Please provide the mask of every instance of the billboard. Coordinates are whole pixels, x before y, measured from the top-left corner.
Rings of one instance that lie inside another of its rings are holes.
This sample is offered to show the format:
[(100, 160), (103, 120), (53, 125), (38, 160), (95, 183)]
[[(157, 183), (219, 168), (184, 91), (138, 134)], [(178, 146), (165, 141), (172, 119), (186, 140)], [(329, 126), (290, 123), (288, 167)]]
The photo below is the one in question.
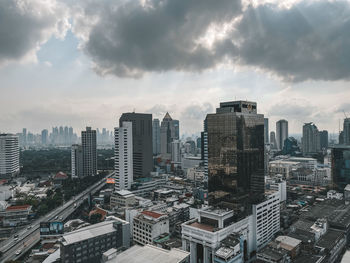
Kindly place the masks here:
[(54, 235), (62, 235), (64, 232), (64, 227), (63, 222), (41, 222), (40, 225), (40, 234), (41, 236)]
[(115, 184), (115, 179), (113, 178), (107, 178), (106, 181), (107, 184)]

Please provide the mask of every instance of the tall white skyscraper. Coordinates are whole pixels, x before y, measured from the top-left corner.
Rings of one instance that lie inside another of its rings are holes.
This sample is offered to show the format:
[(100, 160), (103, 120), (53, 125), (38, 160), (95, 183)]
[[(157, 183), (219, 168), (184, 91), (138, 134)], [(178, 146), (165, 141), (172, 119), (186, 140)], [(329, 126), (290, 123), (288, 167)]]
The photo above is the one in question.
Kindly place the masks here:
[(288, 121), (283, 119), (281, 120), (279, 120), (276, 124), (277, 149), (280, 150), (284, 149), (283, 148), (285, 139), (289, 138), (288, 137)]
[(173, 140), (175, 141), (171, 142), (171, 159), (172, 163), (177, 164), (181, 163), (181, 152), (180, 141), (178, 140)]
[(83, 171), (83, 152), (82, 145), (74, 144), (73, 144), (71, 148), (71, 169), (72, 177), (76, 178), (80, 178), (84, 176)]
[(131, 185), (133, 181), (133, 153), (132, 122), (122, 122), (122, 126), (118, 128), (115, 128), (115, 190), (120, 191), (118, 190), (130, 189)]
[(5, 178), (17, 175), (18, 174), (20, 170), (19, 159), (19, 143), (18, 136), (17, 136), (10, 134), (0, 134), (0, 178)]

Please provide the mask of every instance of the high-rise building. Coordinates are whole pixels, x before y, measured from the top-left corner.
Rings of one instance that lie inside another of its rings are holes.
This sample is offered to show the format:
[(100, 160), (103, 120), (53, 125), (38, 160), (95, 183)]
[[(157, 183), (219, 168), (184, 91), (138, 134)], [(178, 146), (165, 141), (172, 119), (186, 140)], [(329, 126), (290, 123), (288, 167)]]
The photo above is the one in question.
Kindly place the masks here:
[(70, 127), (68, 129), (68, 144), (72, 144), (74, 142), (74, 138), (73, 129), (74, 128)]
[(173, 139), (178, 140), (179, 140), (180, 136), (179, 125), (179, 120), (173, 120), (173, 123), (175, 131), (175, 138)]
[(320, 141), (320, 134), (318, 130), (316, 125), (311, 122), (312, 123), (305, 123), (303, 127), (302, 147), (302, 150), (303, 154), (310, 154), (319, 152), (321, 150)]
[(327, 149), (328, 147), (328, 131), (326, 130), (322, 130), (324, 131), (320, 131), (320, 145), (321, 149)]
[(178, 140), (174, 140), (171, 144), (171, 160), (173, 164), (177, 164), (181, 163), (181, 152), (180, 141)]
[(47, 145), (48, 143), (48, 131), (49, 130), (45, 129), (43, 131), (42, 129), (41, 136), (41, 141), (42, 145)]
[(133, 162), (133, 177), (148, 177), (153, 169), (152, 146), (152, 114), (136, 113), (132, 113), (123, 113), (119, 120), (119, 127), (121, 127), (123, 122), (132, 122), (132, 128)]
[(83, 150), (82, 145), (74, 144), (71, 147), (71, 169), (72, 177), (75, 178), (82, 178), (84, 175), (84, 171), (83, 154)]
[(346, 118), (344, 119), (343, 128), (343, 134), (344, 144), (346, 145), (350, 145), (350, 118)]
[(268, 144), (269, 142), (269, 122), (268, 118), (264, 118), (264, 136), (265, 144)]
[(152, 126), (153, 145), (153, 155), (157, 155), (160, 154), (160, 123), (159, 119), (153, 119)]
[(262, 114), (257, 114), (257, 104), (254, 102), (242, 101), (234, 101), (220, 103), (220, 108), (217, 108), (215, 114), (208, 114), (204, 123), (204, 128), (207, 146), (205, 147), (205, 172), (208, 179), (209, 204), (236, 208), (240, 208), (244, 205), (253, 203), (262, 198), (264, 191), (264, 118)]
[(277, 148), (278, 150), (282, 150), (283, 148), (285, 139), (289, 138), (288, 137), (288, 121), (284, 120), (281, 120), (277, 121), (276, 126), (276, 132)]
[(83, 153), (83, 171), (84, 177), (87, 176), (93, 176), (97, 174), (97, 160), (96, 139), (96, 130), (92, 130), (91, 127), (86, 127), (86, 131), (82, 131), (81, 134), (82, 145)]
[(6, 178), (14, 176), (18, 174), (19, 174), (20, 169), (19, 160), (19, 140), (17, 136), (10, 134), (0, 134), (0, 178)]
[(276, 135), (274, 131), (271, 131), (270, 134), (270, 139), (271, 149), (277, 149)]
[(338, 146), (333, 146), (331, 150), (332, 169), (331, 170), (332, 176), (332, 180), (333, 188), (339, 191), (343, 192), (343, 191), (347, 184), (350, 184), (350, 146), (340, 145)]
[(123, 122), (119, 128), (115, 128), (115, 189), (118, 191), (128, 189), (130, 189), (133, 181), (133, 122)]
[(160, 136), (161, 140), (161, 153), (164, 159), (165, 158), (171, 158), (171, 142), (179, 139), (179, 121), (177, 120), (173, 120), (168, 112), (167, 112), (162, 121), (161, 124)]

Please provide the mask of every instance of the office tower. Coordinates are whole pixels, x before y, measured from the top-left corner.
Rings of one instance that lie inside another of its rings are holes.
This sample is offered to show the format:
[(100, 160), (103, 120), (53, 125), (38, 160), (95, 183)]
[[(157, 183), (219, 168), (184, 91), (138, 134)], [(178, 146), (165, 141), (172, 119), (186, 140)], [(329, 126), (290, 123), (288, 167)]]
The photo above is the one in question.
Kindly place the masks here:
[(160, 123), (159, 119), (154, 119), (152, 123), (152, 127), (153, 145), (153, 155), (157, 155), (160, 154)]
[(174, 126), (175, 132), (174, 130), (175, 134), (174, 139), (177, 140), (181, 139), (180, 138), (179, 125), (179, 120), (174, 120), (172, 121)]
[(10, 134), (0, 134), (0, 178), (6, 178), (14, 176), (18, 174), (19, 174), (20, 169), (19, 160), (19, 141), (17, 136)]
[(133, 122), (122, 122), (122, 124), (119, 128), (115, 128), (115, 178), (115, 189), (118, 191), (128, 189), (130, 189), (133, 181)]
[(264, 118), (264, 136), (265, 144), (268, 144), (269, 142), (269, 123), (268, 118)]
[(312, 123), (305, 123), (303, 127), (302, 147), (302, 150), (303, 154), (308, 154), (315, 153), (319, 152), (321, 148), (320, 145), (320, 135), (316, 125), (311, 122)]
[(42, 129), (41, 136), (41, 141), (42, 145), (47, 145), (48, 143), (48, 131), (49, 130), (45, 129), (43, 131)]
[(350, 146), (342, 145), (332, 146), (331, 153), (332, 166), (331, 168), (333, 189), (343, 192), (344, 189), (347, 184), (350, 184)]
[(84, 171), (83, 154), (83, 150), (82, 145), (74, 144), (71, 147), (71, 169), (72, 177), (79, 178), (85, 177), (84, 176)]
[(277, 149), (276, 135), (274, 131), (271, 131), (270, 134), (270, 139), (271, 149)]
[(173, 120), (169, 114), (168, 111), (161, 122), (160, 136), (161, 142), (161, 153), (163, 158), (167, 158), (170, 159), (171, 153), (171, 142), (179, 139), (179, 121), (177, 120)]
[(215, 114), (208, 114), (204, 123), (204, 129), (207, 140), (207, 146), (205, 147), (205, 164), (207, 170), (205, 175), (208, 179), (209, 204), (239, 209), (243, 206), (254, 203), (262, 198), (264, 191), (264, 118), (262, 114), (257, 114), (257, 104), (254, 102), (242, 101), (220, 102), (220, 108), (217, 108)]
[(123, 113), (119, 120), (119, 127), (122, 127), (122, 122), (132, 122), (132, 126), (133, 164), (133, 177), (149, 177), (150, 173), (153, 169), (152, 146), (152, 114), (136, 113), (132, 113)]
[(324, 131), (320, 131), (320, 145), (321, 149), (327, 149), (328, 147), (328, 131), (326, 130), (322, 130)]
[(84, 177), (87, 176), (93, 176), (97, 174), (97, 161), (96, 140), (96, 130), (92, 130), (91, 127), (86, 127), (86, 131), (82, 131), (81, 134), (82, 145), (83, 153), (83, 173)]
[(202, 140), (201, 137), (198, 137), (196, 140), (196, 147), (199, 149), (201, 149), (201, 143), (202, 145), (201, 140)]
[(106, 128), (103, 128), (102, 131), (102, 144), (107, 144), (108, 143), (107, 132)]
[(343, 136), (344, 144), (346, 145), (350, 145), (350, 118), (346, 118), (344, 119), (343, 128)]
[(283, 148), (285, 139), (289, 138), (288, 137), (288, 121), (284, 120), (279, 120), (276, 124), (276, 135), (277, 145), (276, 145), (278, 150), (282, 150)]
[(177, 164), (181, 163), (181, 148), (180, 141), (178, 140), (173, 140), (175, 141), (171, 142), (171, 159), (172, 163), (176, 163)]

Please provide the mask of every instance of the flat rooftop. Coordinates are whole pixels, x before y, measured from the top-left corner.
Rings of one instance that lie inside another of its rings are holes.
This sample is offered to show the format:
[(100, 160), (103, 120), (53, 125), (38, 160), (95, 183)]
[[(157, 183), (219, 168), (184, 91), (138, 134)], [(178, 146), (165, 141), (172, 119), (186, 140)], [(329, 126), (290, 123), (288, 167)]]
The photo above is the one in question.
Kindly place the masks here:
[(210, 225), (203, 224), (201, 223), (195, 222), (191, 224), (189, 224), (189, 226), (197, 228), (203, 230), (211, 232), (214, 232), (214, 227)]
[(124, 251), (112, 259), (107, 261), (106, 263), (128, 262), (129, 263), (179, 263), (183, 261), (189, 257), (190, 253), (176, 248), (169, 250), (162, 249), (154, 246), (148, 245), (142, 246), (136, 245)]
[[(67, 233), (62, 236), (62, 244), (64, 245), (68, 245), (85, 240), (92, 238), (110, 233), (115, 231), (117, 230), (113, 227), (113, 223), (117, 221), (113, 220), (110, 220), (112, 221), (106, 221), (89, 226), (83, 228), (78, 230)], [(122, 222), (122, 220), (119, 221)]]

